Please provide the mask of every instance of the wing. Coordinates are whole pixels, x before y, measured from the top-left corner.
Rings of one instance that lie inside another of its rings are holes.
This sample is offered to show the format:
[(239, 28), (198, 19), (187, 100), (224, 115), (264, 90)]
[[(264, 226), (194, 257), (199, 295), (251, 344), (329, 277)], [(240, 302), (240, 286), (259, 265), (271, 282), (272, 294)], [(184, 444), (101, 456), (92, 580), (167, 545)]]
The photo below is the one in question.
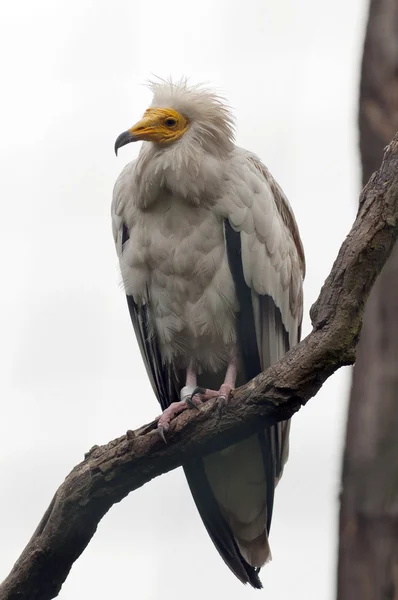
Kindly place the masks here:
[[(285, 195), (268, 170), (254, 154), (237, 148), (227, 192), (221, 202), (221, 209), (226, 216), (225, 233), (229, 262), (241, 308), (238, 326), (242, 353), (248, 379), (276, 362), (293, 346), (300, 340), (303, 309), (302, 283), (305, 276), (305, 256), (294, 214)], [(273, 449), (276, 479), (279, 480), (288, 456), (288, 435), (290, 421), (277, 424), (273, 430)]]
[[(151, 307), (149, 301), (137, 303), (132, 295), (126, 294), (127, 302), (131, 319), (144, 363), (153, 389), (163, 410), (171, 403), (179, 400), (179, 391), (183, 385), (180, 380), (181, 374), (165, 364), (162, 360), (156, 335), (151, 318)], [(130, 230), (127, 223), (131, 224), (132, 189), (131, 184), (135, 162), (127, 165), (120, 175), (115, 185), (111, 210), (112, 218), (112, 228), (119, 261), (123, 262), (123, 252), (130, 239)]]
[[(263, 325), (261, 315), (261, 299), (268, 296), (279, 310), (282, 323), (288, 336), (289, 346), (296, 344), (300, 333), (303, 307), (302, 284), (305, 274), (305, 264), (304, 253), (294, 215), (284, 193), (266, 168), (256, 156), (237, 148), (234, 158), (225, 193), (220, 202), (219, 210), (227, 218), (227, 227), (239, 234), (239, 240), (232, 241), (231, 245), (235, 247), (240, 244), (241, 258), (236, 255), (231, 264), (235, 274), (238, 268), (242, 271), (244, 283), (251, 290), (252, 302), (260, 359), (266, 365), (272, 357), (267, 356), (267, 338), (262, 331)], [(243, 280), (239, 277), (238, 293), (243, 294)], [(227, 232), (227, 249), (231, 239)]]
[[(295, 219), (285, 196), (266, 168), (257, 157), (237, 148), (226, 181), (225, 190), (217, 208), (224, 220), (226, 249), (240, 307), (237, 324), (240, 353), (243, 360), (243, 373), (239, 374), (241, 383), (249, 380), (281, 358), (290, 348), (299, 341), (303, 307), (302, 284), (305, 268), (304, 254)], [(290, 420), (267, 429), (261, 433), (185, 468), (188, 480), (198, 508), (208, 532), (224, 560), (239, 579), (256, 587), (261, 587), (257, 569), (271, 558), (268, 541), (272, 515), (275, 487), (281, 476), (287, 458)]]

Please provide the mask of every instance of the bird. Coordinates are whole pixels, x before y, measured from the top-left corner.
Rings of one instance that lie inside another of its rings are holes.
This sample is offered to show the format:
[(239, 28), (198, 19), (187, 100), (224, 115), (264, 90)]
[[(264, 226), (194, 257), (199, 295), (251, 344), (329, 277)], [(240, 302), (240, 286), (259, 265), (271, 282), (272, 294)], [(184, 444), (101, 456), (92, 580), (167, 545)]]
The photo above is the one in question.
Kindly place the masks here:
[[(148, 83), (154, 98), (136, 125), (116, 137), (115, 151), (132, 142), (143, 141), (137, 159), (127, 164), (115, 182), (112, 204), (112, 229), (130, 316), (150, 382), (163, 411), (157, 422), (159, 434), (165, 438), (174, 418), (184, 410), (198, 408), (212, 397), (226, 403), (232, 390), (248, 381), (275, 363), (300, 340), (303, 309), (304, 251), (295, 217), (286, 196), (268, 169), (255, 154), (235, 145), (235, 121), (230, 106), (222, 95), (203, 84), (195, 85), (185, 78), (176, 81), (159, 79)], [(260, 568), (271, 559), (269, 536), (276, 487), (288, 458), (290, 419), (266, 428), (220, 451), (190, 460), (183, 468), (195, 503), (209, 535), (225, 563), (242, 583), (261, 589)]]

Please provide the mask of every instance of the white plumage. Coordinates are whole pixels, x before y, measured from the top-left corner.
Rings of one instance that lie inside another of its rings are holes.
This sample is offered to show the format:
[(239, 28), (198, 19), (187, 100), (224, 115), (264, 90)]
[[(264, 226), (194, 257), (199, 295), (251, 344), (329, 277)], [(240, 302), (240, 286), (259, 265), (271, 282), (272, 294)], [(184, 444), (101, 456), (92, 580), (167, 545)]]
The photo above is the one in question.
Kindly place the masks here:
[[(153, 85), (154, 100), (141, 122), (117, 138), (117, 147), (138, 139), (145, 140), (137, 160), (126, 166), (116, 182), (112, 207), (113, 231), (131, 315), (149, 377), (163, 409), (178, 401), (181, 388), (195, 382), (206, 388), (232, 380), (242, 383), (273, 363), (299, 340), (302, 315), (302, 280), (304, 276), (304, 255), (293, 213), (283, 193), (266, 168), (255, 155), (235, 146), (233, 142), (233, 120), (227, 107), (217, 95), (201, 87), (190, 87), (183, 81), (176, 84), (165, 82)], [(257, 569), (269, 559), (268, 533), (271, 519), (274, 488), (281, 475), (287, 457), (289, 423), (285, 422), (234, 446), (186, 466), (185, 471), (198, 508), (210, 535), (225, 561), (242, 581), (260, 587)]]

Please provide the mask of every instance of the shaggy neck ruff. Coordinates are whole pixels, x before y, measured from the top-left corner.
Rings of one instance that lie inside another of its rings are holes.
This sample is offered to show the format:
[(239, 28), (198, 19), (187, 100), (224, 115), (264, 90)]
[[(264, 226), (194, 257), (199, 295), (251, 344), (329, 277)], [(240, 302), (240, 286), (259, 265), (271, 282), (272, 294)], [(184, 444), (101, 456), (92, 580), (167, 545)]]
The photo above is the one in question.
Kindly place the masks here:
[(151, 84), (154, 94), (152, 108), (166, 107), (174, 109), (188, 119), (190, 125), (182, 137), (167, 146), (150, 142), (143, 143), (135, 168), (135, 179), (138, 190), (138, 201), (142, 208), (147, 208), (154, 203), (164, 190), (182, 197), (195, 204), (215, 201), (222, 183), (226, 167), (226, 161), (234, 148), (234, 141), (233, 119), (229, 109), (219, 96), (202, 87), (188, 87), (185, 80), (176, 84), (166, 82)]

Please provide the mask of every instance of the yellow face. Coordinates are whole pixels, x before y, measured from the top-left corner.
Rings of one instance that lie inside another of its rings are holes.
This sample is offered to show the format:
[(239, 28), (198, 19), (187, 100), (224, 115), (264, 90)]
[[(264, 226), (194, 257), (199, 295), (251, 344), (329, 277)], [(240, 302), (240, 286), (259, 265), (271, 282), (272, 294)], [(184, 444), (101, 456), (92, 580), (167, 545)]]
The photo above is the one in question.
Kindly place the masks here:
[(188, 127), (188, 122), (186, 118), (173, 109), (167, 108), (148, 108), (143, 117), (138, 123), (127, 131), (138, 140), (150, 141), (165, 144), (175, 141), (184, 134)]
[(115, 144), (115, 151), (116, 155), (119, 148), (131, 142), (143, 140), (154, 142), (160, 144), (169, 144), (175, 141), (181, 137), (189, 127), (189, 123), (186, 118), (176, 111), (170, 108), (149, 108), (140, 121), (128, 130), (119, 135)]

